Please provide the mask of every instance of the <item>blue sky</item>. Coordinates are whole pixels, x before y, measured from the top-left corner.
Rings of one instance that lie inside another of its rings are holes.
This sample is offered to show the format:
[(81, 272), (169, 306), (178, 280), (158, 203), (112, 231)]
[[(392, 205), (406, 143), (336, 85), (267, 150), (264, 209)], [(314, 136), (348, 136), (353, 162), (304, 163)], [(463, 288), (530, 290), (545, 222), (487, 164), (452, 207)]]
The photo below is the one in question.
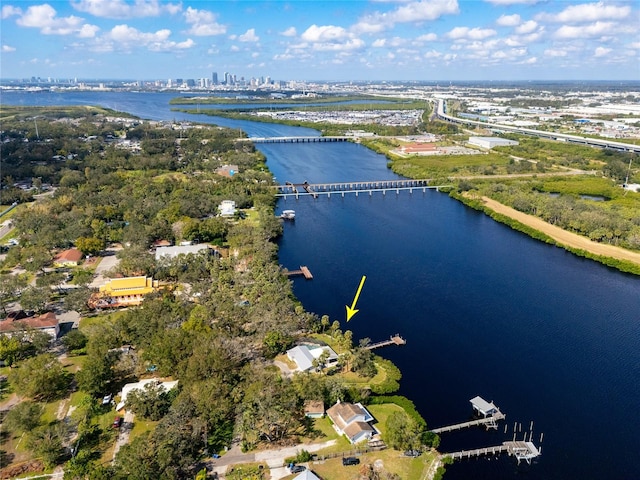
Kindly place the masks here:
[(102, 0), (41, 1), (2, 0), (0, 75), (4, 78), (25, 78), (33, 76), (60, 78), (166, 79), (211, 77), (211, 72), (229, 72), (245, 78), (267, 76), (279, 80), (580, 80), (640, 80), (640, 3), (636, 0), (600, 2), (517, 0), (400, 0), (316, 1), (312, 0), (266, 1), (222, 0), (218, 1)]

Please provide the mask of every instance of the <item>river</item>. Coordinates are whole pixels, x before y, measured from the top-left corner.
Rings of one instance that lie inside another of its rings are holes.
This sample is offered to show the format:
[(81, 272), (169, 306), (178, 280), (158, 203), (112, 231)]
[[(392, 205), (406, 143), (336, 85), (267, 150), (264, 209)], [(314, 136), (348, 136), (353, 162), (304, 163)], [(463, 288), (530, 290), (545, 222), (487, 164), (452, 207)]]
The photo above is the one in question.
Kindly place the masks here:
[[(534, 421), (534, 443), (543, 432), (542, 455), (530, 466), (506, 457), (459, 462), (447, 468), (446, 480), (471, 479), (638, 479), (640, 467), (633, 453), (640, 444), (640, 279), (533, 240), (464, 206), (439, 192), (416, 192), (382, 193), (280, 200), (278, 209), (296, 209), (296, 221), (286, 224), (279, 255), (281, 265), (290, 268), (308, 264), (315, 278), (311, 281), (294, 280), (294, 292), (308, 310), (342, 321), (342, 328), (352, 329), (356, 339), (368, 337), (377, 342), (397, 332), (407, 339), (407, 345), (378, 351), (398, 365), (403, 374), (400, 393), (413, 400), (431, 428), (467, 420), (472, 411), (468, 400), (477, 395), (494, 401), (508, 417), (497, 431), (470, 430), (442, 435), (441, 452), (499, 444), (513, 437), (514, 422), (521, 424), (518, 440)], [(386, 158), (351, 143), (259, 144), (273, 173), (281, 182), (371, 180), (398, 178), (386, 167)], [(184, 119), (240, 128), (252, 136), (278, 136), (318, 134), (313, 130), (169, 112), (171, 94), (129, 93), (84, 93), (2, 94), (2, 104), (98, 104), (153, 119)], [(347, 325), (344, 321), (346, 304), (351, 304), (362, 275), (368, 276), (357, 305), (360, 310)]]

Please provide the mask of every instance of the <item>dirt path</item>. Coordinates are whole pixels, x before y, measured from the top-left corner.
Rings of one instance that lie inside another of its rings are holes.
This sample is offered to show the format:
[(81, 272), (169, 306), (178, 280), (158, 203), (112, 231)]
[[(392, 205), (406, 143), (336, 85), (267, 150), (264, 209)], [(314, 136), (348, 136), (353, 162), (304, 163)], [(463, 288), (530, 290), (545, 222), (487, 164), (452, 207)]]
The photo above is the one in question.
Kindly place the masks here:
[(492, 210), (500, 214), (504, 215), (541, 232), (552, 238), (557, 242), (562, 245), (577, 249), (584, 250), (593, 254), (628, 261), (640, 265), (640, 253), (635, 252), (611, 245), (598, 243), (580, 235), (566, 231), (559, 227), (550, 224), (534, 216), (523, 213), (487, 197), (481, 197), (484, 204)]

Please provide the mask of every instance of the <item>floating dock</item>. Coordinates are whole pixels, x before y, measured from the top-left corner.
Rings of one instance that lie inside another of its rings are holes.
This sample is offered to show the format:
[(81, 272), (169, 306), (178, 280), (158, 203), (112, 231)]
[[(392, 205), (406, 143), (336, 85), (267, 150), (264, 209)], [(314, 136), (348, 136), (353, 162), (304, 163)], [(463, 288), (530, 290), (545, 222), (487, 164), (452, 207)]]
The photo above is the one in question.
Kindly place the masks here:
[(383, 347), (391, 345), (396, 345), (401, 346), (406, 344), (406, 340), (402, 338), (399, 334), (391, 336), (389, 340), (379, 342), (366, 346), (365, 349), (372, 350)]
[(312, 274), (307, 266), (300, 266), (300, 270), (285, 270), (284, 274), (290, 277), (293, 276), (304, 276), (306, 280), (310, 280), (314, 279)]

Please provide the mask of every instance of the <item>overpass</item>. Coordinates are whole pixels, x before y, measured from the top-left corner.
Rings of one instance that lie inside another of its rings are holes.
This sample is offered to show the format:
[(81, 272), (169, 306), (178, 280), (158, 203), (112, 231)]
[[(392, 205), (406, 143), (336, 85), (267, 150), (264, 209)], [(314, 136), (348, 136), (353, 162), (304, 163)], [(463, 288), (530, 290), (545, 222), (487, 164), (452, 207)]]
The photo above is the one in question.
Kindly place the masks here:
[(640, 153), (640, 145), (626, 143), (586, 137), (538, 130), (518, 127), (515, 126), (484, 122), (451, 116), (446, 114), (446, 106), (443, 99), (439, 99), (436, 112), (437, 118), (446, 121), (458, 124), (478, 126), (484, 128), (497, 129), (507, 132), (524, 134), (552, 140), (594, 147), (616, 149), (614, 150), (636, 153)]

